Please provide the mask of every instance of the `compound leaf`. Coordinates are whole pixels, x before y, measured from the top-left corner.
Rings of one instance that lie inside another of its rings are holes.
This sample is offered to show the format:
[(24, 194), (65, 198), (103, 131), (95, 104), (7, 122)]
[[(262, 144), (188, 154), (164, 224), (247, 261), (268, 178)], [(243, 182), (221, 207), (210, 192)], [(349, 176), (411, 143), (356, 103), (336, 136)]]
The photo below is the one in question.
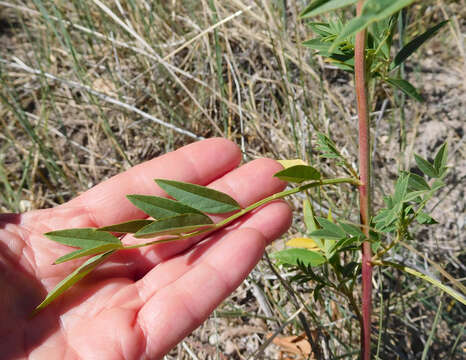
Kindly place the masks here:
[(317, 143), (319, 151), (322, 153), (321, 157), (332, 158), (340, 158), (342, 157), (341, 153), (337, 150), (335, 143), (323, 133), (317, 133)]

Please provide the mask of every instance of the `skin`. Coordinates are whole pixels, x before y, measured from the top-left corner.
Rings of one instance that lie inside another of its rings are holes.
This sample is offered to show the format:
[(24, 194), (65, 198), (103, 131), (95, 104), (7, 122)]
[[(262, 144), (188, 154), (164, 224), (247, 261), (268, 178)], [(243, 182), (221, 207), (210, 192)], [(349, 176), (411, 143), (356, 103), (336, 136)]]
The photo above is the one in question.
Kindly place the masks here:
[[(113, 255), (100, 267), (33, 318), (30, 317), (31, 311), (57, 283), (82, 263), (82, 259), (58, 265), (51, 265), (56, 258), (70, 252), (71, 248), (49, 240), (41, 234), (53, 230), (82, 227), (98, 227), (144, 217), (143, 213), (129, 203), (125, 196), (133, 193), (164, 196), (163, 191), (153, 182), (153, 178), (166, 178), (205, 185), (227, 193), (234, 198), (244, 207), (283, 189), (285, 184), (271, 176), (282, 167), (271, 159), (259, 159), (239, 167), (241, 155), (235, 144), (223, 139), (209, 139), (186, 146), (180, 149), (139, 165), (98, 185), (67, 203), (52, 209), (34, 211), (23, 214), (0, 214), (0, 352), (2, 359), (159, 359), (204, 321), (213, 310), (239, 285), (260, 259), (267, 244), (286, 231), (291, 221), (291, 212), (286, 203), (279, 201), (271, 203), (242, 218), (227, 228), (204, 237), (124, 251)], [(128, 236), (122, 240), (126, 244), (134, 244), (140, 241)], [(217, 222), (222, 216), (214, 216)]]

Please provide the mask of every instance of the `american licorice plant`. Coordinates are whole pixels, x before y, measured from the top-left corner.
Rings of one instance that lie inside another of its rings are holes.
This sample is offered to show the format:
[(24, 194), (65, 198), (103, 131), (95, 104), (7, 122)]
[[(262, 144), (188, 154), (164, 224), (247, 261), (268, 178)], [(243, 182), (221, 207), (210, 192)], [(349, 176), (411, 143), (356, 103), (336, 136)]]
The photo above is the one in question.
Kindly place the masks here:
[[(409, 82), (397, 76), (397, 70), (417, 49), (443, 26), (445, 22), (437, 24), (402, 47), (395, 56), (391, 56), (392, 39), (395, 35), (398, 13), (413, 0), (315, 0), (303, 12), (301, 18), (305, 19), (348, 6), (357, 4), (357, 16), (347, 21), (310, 22), (309, 26), (317, 36), (303, 44), (316, 51), (334, 65), (355, 75), (355, 89), (359, 119), (359, 170), (354, 169), (330, 138), (321, 133), (317, 133), (317, 144), (322, 158), (334, 159), (337, 166), (348, 174), (344, 177), (325, 179), (319, 170), (299, 160), (282, 161), (284, 169), (276, 174), (278, 178), (297, 185), (242, 209), (235, 200), (228, 195), (202, 186), (163, 179), (154, 180), (172, 199), (142, 195), (129, 195), (127, 200), (147, 214), (148, 219), (135, 220), (102, 228), (68, 229), (45, 233), (49, 239), (78, 249), (56, 260), (56, 264), (86, 256), (92, 256), (56, 286), (36, 309), (37, 313), (116, 252), (166, 242), (177, 241), (218, 230), (247, 213), (269, 202), (301, 192), (306, 195), (303, 206), (303, 216), (307, 233), (288, 242), (289, 248), (273, 254), (277, 262), (296, 271), (296, 280), (311, 280), (315, 284), (314, 297), (318, 299), (321, 289), (328, 287), (348, 300), (349, 307), (358, 320), (361, 331), (361, 358), (366, 360), (371, 358), (371, 326), (372, 270), (374, 266), (389, 266), (429, 282), (461, 303), (466, 304), (464, 285), (449, 277), (456, 290), (427, 275), (400, 263), (391, 262), (390, 252), (403, 241), (410, 240), (409, 228), (415, 222), (426, 225), (436, 223), (426, 211), (426, 204), (444, 184), (443, 180), (447, 171), (447, 143), (440, 146), (432, 162), (415, 155), (415, 161), (423, 175), (400, 171), (393, 195), (385, 197), (385, 207), (375, 214), (371, 212), (370, 190), (370, 126), (368, 116), (370, 95), (367, 90), (383, 82), (418, 101), (422, 101), (421, 96)], [(310, 189), (349, 183), (358, 188), (361, 224), (357, 225), (343, 219), (334, 220), (330, 212), (326, 218), (315, 215)], [(126, 246), (120, 241), (128, 232), (141, 239), (141, 244)], [(220, 223), (214, 223), (207, 214), (234, 213)], [(335, 272), (334, 280), (319, 274), (318, 267)], [(361, 301), (353, 294), (361, 278), (362, 284)]]
[[(300, 257), (293, 258), (291, 264), (298, 265), (304, 273), (319, 284), (317, 290), (324, 286), (331, 286), (347, 297), (360, 323), (361, 337), (361, 359), (371, 359), (372, 270), (374, 265), (393, 266), (414, 274), (414, 270), (382, 260), (388, 251), (403, 239), (409, 239), (408, 227), (414, 221), (424, 224), (431, 224), (435, 221), (423, 211), (427, 202), (443, 184), (442, 180), (446, 172), (447, 147), (445, 143), (438, 151), (433, 164), (417, 156), (415, 160), (422, 173), (432, 180), (428, 183), (424, 177), (413, 173), (400, 172), (394, 195), (385, 199), (387, 207), (376, 214), (372, 214), (371, 193), (371, 149), (369, 111), (371, 107), (369, 89), (374, 89), (379, 83), (384, 83), (418, 101), (424, 101), (415, 87), (399, 76), (399, 67), (426, 41), (445, 25), (447, 21), (439, 23), (405, 45), (392, 57), (392, 42), (400, 12), (414, 0), (314, 0), (306, 7), (300, 16), (306, 21), (312, 17), (350, 6), (356, 6), (356, 17), (346, 21), (340, 19), (326, 22), (310, 22), (309, 27), (318, 36), (305, 42), (305, 46), (315, 51), (333, 65), (354, 75), (354, 88), (357, 104), (359, 139), (359, 167), (358, 176), (360, 228), (351, 227), (342, 223), (338, 225), (327, 219), (319, 218), (317, 230), (310, 202), (304, 204), (306, 218), (306, 205), (309, 209), (307, 224), (312, 231), (307, 245), (317, 247), (341, 279), (338, 284), (331, 284), (315, 275), (308, 266), (317, 264), (303, 261)], [(360, 264), (341, 264), (336, 252), (352, 250), (355, 246), (361, 248)], [(342, 156), (329, 141), (321, 136), (319, 142), (324, 151), (324, 156), (342, 160)], [(360, 273), (362, 281), (361, 301), (360, 310), (351, 292), (355, 279)], [(285, 264), (290, 264), (287, 257), (290, 250), (275, 255)], [(387, 245), (381, 240), (385, 234), (393, 234), (395, 240)], [(351, 174), (355, 173), (346, 160), (342, 162)], [(303, 245), (303, 239), (295, 244), (292, 240), (291, 245)], [(318, 236), (323, 237), (316, 242)], [(427, 279), (433, 283), (435, 279)]]

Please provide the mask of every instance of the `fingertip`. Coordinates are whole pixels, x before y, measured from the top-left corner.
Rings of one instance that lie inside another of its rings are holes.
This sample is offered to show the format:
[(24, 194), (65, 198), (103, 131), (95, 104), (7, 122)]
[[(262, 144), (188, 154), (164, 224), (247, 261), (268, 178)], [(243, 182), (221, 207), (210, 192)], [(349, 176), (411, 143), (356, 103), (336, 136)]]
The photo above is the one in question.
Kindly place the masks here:
[[(210, 150), (211, 154), (215, 156), (217, 162), (233, 162), (237, 165), (240, 163), (242, 155), (239, 147), (233, 141), (223, 138), (217, 137), (207, 139), (188, 145), (188, 149), (191, 146), (203, 152), (207, 148)], [(222, 161), (226, 156), (230, 161)]]

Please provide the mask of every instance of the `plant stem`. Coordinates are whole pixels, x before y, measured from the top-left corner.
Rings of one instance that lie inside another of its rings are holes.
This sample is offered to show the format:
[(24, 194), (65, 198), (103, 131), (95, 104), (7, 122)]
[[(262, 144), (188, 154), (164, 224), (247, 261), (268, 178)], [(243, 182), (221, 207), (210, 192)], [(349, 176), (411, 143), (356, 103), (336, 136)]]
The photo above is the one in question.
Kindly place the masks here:
[(124, 247), (124, 249), (132, 249), (162, 243), (181, 240), (204, 234), (205, 233), (217, 230), (225, 226), (238, 218), (255, 209), (272, 201), (283, 198), (290, 195), (307, 190), (308, 189), (325, 185), (331, 185), (345, 183), (349, 183), (355, 185), (360, 185), (360, 181), (355, 178), (337, 178), (333, 179), (329, 179), (316, 181), (274, 194), (255, 203), (241, 210), (229, 217), (210, 227), (183, 235), (169, 238), (156, 240), (149, 242)]
[[(360, 216), (362, 229), (367, 239), (369, 239), (370, 205), (370, 142), (369, 119), (366, 72), (365, 57), (366, 35), (365, 29), (356, 34), (355, 45), (355, 86), (357, 101), (357, 107), (359, 122), (359, 165), (360, 181), (363, 183), (359, 186)], [(371, 245), (368, 240), (363, 242), (362, 247), (362, 313), (361, 336), (361, 359), (366, 360), (370, 360), (371, 352), (371, 317), (372, 305), (371, 301), (372, 289)], [(361, 15), (364, 0), (359, 0), (357, 6), (357, 16)]]

